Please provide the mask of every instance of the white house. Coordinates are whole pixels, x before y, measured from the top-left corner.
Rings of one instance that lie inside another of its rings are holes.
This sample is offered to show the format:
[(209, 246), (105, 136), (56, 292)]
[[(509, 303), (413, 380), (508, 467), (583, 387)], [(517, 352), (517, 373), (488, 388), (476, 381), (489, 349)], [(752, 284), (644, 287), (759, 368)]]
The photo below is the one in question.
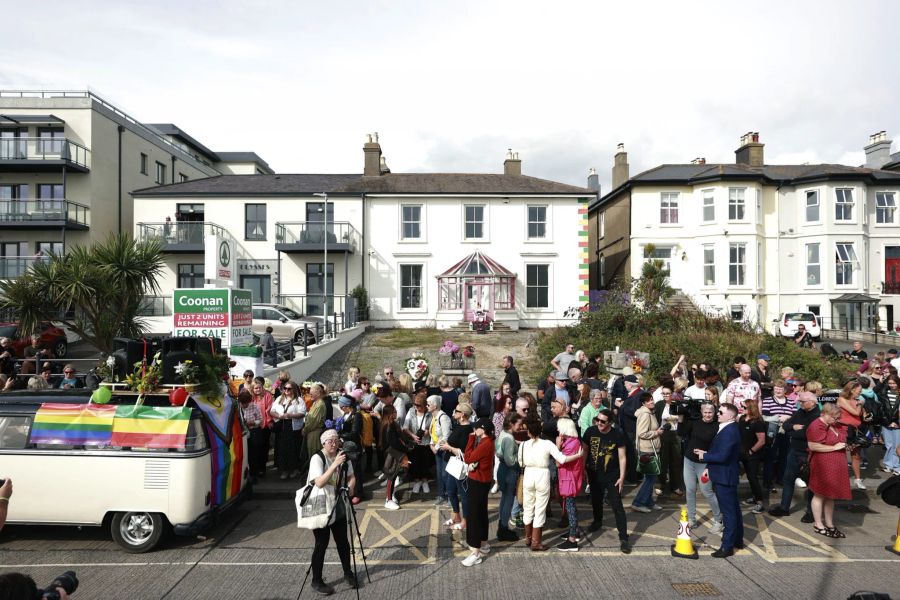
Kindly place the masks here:
[(572, 321), (571, 310), (587, 302), (587, 204), (596, 193), (588, 189), (521, 175), (521, 161), (512, 153), (504, 163), (504, 174), (430, 173), (394, 174), (386, 167), (379, 142), (371, 137), (364, 147), (364, 167), (362, 175), (227, 175), (134, 192), (136, 235), (163, 239), (168, 256), (163, 289), (201, 285), (208, 277), (203, 268), (203, 237), (210, 232), (233, 238), (238, 248), (236, 285), (253, 290), (255, 302), (282, 302), (304, 314), (319, 314), (327, 302), (328, 312), (344, 310), (346, 296), (359, 284), (367, 290), (370, 304), (369, 320), (379, 327), (449, 326), (473, 319), (476, 310), (512, 328), (551, 326)]
[(658, 166), (629, 179), (594, 204), (591, 211), (599, 216), (628, 199), (630, 259), (626, 272), (637, 278), (653, 244), (652, 257), (663, 259), (670, 268), (670, 284), (690, 297), (698, 307), (758, 324), (768, 330), (782, 312), (809, 311), (821, 316), (825, 327), (867, 331), (896, 329), (900, 302), (900, 222), (897, 210), (900, 173), (880, 168), (891, 165), (890, 143), (881, 133), (869, 139), (867, 167), (835, 165), (764, 165), (763, 146), (755, 132), (744, 136), (734, 164), (707, 164), (702, 158), (688, 164)]

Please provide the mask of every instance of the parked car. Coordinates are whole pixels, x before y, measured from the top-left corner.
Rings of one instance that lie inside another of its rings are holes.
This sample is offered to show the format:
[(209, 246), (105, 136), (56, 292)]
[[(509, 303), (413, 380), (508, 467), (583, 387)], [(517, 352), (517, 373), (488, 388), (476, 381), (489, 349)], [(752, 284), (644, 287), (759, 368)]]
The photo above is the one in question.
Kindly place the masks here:
[(778, 334), (784, 337), (792, 338), (798, 330), (798, 325), (803, 324), (812, 337), (814, 341), (820, 341), (821, 329), (819, 319), (814, 313), (808, 312), (785, 312), (778, 323)]
[(302, 344), (305, 336), (307, 345), (317, 344), (317, 322), (319, 334), (323, 333), (323, 317), (304, 316), (285, 306), (276, 304), (254, 304), (252, 308), (253, 317), (252, 326), (253, 332), (260, 335), (264, 334), (267, 326), (271, 326), (273, 330), (273, 336), (277, 339), (290, 339), (296, 344)]
[[(50, 350), (55, 358), (65, 358), (67, 354), (68, 342), (67, 336), (65, 331), (49, 322), (42, 322), (39, 326), (39, 339), (42, 346)], [(11, 339), (17, 358), (25, 358), (25, 349), (30, 346), (32, 342), (31, 335), (23, 334), (17, 323), (0, 323), (0, 337), (7, 337)]]

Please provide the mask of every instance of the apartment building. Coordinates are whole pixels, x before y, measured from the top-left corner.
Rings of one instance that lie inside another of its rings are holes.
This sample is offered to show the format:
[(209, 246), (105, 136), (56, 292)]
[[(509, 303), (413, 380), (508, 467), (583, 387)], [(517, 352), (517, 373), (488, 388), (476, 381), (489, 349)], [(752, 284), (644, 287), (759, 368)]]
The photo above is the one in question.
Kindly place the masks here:
[(900, 325), (900, 221), (896, 207), (900, 190), (900, 155), (890, 153), (891, 143), (883, 131), (872, 135), (866, 148), (867, 165), (859, 167), (829, 164), (806, 165), (766, 165), (758, 132), (743, 135), (733, 163), (709, 164), (701, 157), (688, 164), (664, 164), (629, 178), (624, 146), (617, 152), (612, 191), (591, 204), (591, 289), (605, 289), (618, 277), (639, 277), (643, 261), (651, 258), (662, 259), (670, 270), (670, 284), (688, 296), (700, 309), (755, 324), (769, 331), (782, 312), (807, 311), (820, 315), (826, 328), (893, 331)]
[(207, 278), (203, 240), (209, 233), (231, 238), (238, 250), (233, 284), (253, 291), (254, 302), (279, 302), (308, 315), (343, 311), (347, 295), (359, 284), (368, 291), (371, 321), (379, 327), (450, 326), (473, 320), (478, 312), (512, 328), (552, 326), (573, 321), (573, 310), (587, 301), (587, 206), (595, 191), (522, 175), (520, 158), (510, 151), (501, 174), (445, 173), (390, 173), (376, 134), (364, 143), (362, 174), (227, 175), (134, 191), (136, 236), (163, 240), (167, 255), (162, 289), (202, 285)]
[(91, 91), (24, 91), (0, 90), (0, 278), (17, 277), (37, 258), (47, 253), (64, 253), (70, 246), (104, 239), (110, 232), (133, 231), (133, 204), (130, 192), (136, 189), (204, 178), (224, 173), (273, 172), (264, 161), (251, 152), (213, 152), (172, 124), (143, 124)]

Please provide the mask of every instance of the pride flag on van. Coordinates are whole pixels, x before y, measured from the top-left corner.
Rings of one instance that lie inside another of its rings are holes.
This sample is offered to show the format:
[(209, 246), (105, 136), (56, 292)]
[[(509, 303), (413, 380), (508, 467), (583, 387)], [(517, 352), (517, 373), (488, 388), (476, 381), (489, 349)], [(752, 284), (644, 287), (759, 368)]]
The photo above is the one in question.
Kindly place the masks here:
[(31, 444), (94, 445), (109, 445), (112, 434), (116, 407), (107, 405), (86, 404), (44, 403), (36, 412), (31, 432)]
[(116, 407), (112, 430), (112, 446), (151, 448), (166, 448), (183, 449), (191, 414), (190, 407), (164, 407), (121, 405)]

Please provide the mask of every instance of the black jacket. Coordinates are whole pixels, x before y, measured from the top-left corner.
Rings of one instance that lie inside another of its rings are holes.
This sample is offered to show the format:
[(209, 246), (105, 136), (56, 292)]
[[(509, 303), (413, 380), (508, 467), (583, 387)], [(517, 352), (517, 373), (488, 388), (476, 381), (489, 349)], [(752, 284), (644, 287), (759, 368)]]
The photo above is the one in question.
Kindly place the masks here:
[[(801, 408), (796, 411), (782, 426), (790, 440), (791, 448), (796, 451), (804, 452), (808, 450), (808, 446), (806, 432), (807, 427), (817, 418), (820, 416), (820, 408), (817, 406), (810, 411), (806, 411)], [(800, 430), (794, 430), (794, 425), (804, 425)]]
[(512, 365), (505, 370), (506, 374), (504, 379), (501, 384), (501, 388), (503, 383), (509, 383), (513, 398), (517, 397), (518, 392), (521, 388), (521, 384), (519, 375), (517, 369)]

